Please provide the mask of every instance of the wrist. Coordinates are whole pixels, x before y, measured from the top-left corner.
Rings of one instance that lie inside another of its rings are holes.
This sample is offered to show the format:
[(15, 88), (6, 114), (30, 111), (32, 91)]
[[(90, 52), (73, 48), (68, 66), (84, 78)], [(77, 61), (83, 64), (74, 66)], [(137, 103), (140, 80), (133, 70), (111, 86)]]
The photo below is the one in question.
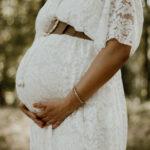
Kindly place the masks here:
[(73, 90), (72, 89), (68, 95), (67, 95), (65, 99), (66, 99), (66, 102), (69, 107), (71, 110), (75, 110), (82, 106), (84, 104), (81, 104), (81, 103), (77, 98)]

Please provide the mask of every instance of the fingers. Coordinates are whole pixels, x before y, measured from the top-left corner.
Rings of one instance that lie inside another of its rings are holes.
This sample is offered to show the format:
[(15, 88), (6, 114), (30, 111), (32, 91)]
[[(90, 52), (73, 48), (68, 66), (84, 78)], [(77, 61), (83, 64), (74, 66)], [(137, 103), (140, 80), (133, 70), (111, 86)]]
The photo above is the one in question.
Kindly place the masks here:
[(42, 118), (49, 116), (50, 117), (54, 116), (54, 114), (53, 109), (49, 110), (50, 109), (46, 109), (43, 111), (41, 111), (37, 113), (36, 114), (37, 117)]
[(37, 119), (37, 117), (33, 117), (32, 113), (33, 115), (33, 113), (29, 111), (28, 110), (23, 108), (22, 111), (30, 118), (41, 127), (43, 127), (43, 125), (44, 123), (40, 120)]
[(58, 121), (52, 125), (52, 129), (54, 129), (58, 127), (62, 122), (63, 121)]
[(43, 123), (44, 124), (41, 120), (38, 120), (36, 116), (33, 112), (29, 111), (27, 107), (21, 102), (19, 104), (20, 109), (30, 118), (36, 123), (38, 124), (36, 125), (40, 125), (38, 126), (43, 127)]
[(45, 126), (49, 126), (50, 124), (54, 124), (56, 121), (53, 119), (49, 120), (48, 122), (46, 122)]
[(46, 102), (37, 102), (39, 103), (35, 103), (34, 102), (33, 107), (40, 108), (46, 108), (47, 107)]
[(30, 117), (35, 118), (37, 118), (35, 114), (33, 112), (29, 111), (27, 107), (21, 102), (19, 105), (20, 109), (27, 115)]
[(44, 123), (40, 120), (32, 118), (34, 119), (32, 119), (38, 126), (39, 124), (39, 127), (43, 128), (44, 127)]
[(50, 120), (50, 116), (48, 116), (41, 119), (41, 120), (45, 122), (49, 121)]
[(53, 119), (52, 119), (48, 121), (45, 125), (46, 128), (47, 126), (52, 125), (52, 129), (54, 129), (58, 127), (63, 121), (63, 120), (56, 121)]
[(48, 113), (48, 110), (46, 110), (36, 113), (36, 116), (40, 118), (47, 117)]
[(47, 107), (45, 103), (43, 102), (38, 102), (40, 103), (35, 103), (34, 102), (33, 107), (40, 108), (42, 110), (40, 112), (36, 113), (36, 116), (42, 118), (40, 117), (45, 117), (47, 112), (46, 106)]

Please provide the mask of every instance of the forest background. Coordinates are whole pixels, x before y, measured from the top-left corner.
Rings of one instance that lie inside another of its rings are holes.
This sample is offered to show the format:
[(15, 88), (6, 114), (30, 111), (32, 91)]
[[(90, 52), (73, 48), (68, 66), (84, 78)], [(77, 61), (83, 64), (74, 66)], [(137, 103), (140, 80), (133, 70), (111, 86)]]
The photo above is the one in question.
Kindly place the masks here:
[[(32, 43), (34, 38), (35, 32), (35, 20), (38, 12), (45, 2), (45, 0), (0, 0), (0, 150), (29, 150), (29, 123), (30, 121), (28, 117), (24, 115), (18, 107), (18, 100), (15, 87), (15, 77), (18, 65), (22, 58), (25, 53)], [(127, 105), (128, 113), (128, 137), (127, 150), (150, 150), (150, 0), (143, 0), (144, 19), (144, 23), (142, 36), (139, 48), (136, 51), (134, 55), (125, 63), (121, 69), (123, 82)]]

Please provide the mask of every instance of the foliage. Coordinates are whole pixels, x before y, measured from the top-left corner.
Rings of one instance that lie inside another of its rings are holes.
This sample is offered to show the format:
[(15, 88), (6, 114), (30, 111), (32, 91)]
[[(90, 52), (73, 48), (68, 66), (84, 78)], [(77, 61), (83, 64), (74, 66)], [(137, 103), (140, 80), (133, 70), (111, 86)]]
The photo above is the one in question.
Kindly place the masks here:
[(15, 105), (17, 101), (17, 98), (15, 90), (15, 77), (17, 68), (19, 63), (28, 47), (30, 46), (33, 40), (35, 32), (34, 26), (35, 24), (35, 19), (39, 9), (40, 9), (41, 5), (41, 1), (39, 0), (26, 0), (28, 1), (22, 0), (1, 0), (0, 3), (0, 26), (1, 30), (0, 35), (0, 105), (4, 105), (6, 104), (11, 105)]

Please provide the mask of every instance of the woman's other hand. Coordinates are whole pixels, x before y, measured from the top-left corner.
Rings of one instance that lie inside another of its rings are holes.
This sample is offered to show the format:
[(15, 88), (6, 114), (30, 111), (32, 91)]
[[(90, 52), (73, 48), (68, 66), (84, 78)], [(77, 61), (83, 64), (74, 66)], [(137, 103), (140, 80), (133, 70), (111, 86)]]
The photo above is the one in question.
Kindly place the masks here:
[(39, 126), (42, 128), (44, 127), (44, 122), (43, 121), (38, 119), (35, 113), (31, 112), (20, 100), (19, 107), (29, 118), (30, 118)]
[(77, 99), (76, 101), (76, 97), (73, 96), (73, 93), (70, 93), (67, 97), (63, 98), (55, 98), (42, 102), (40, 102), (33, 104), (34, 107), (39, 108), (44, 108), (44, 110), (40, 112), (36, 113), (36, 114), (41, 120), (45, 122), (45, 126), (52, 124), (52, 129), (54, 129), (58, 127), (64, 120), (80, 106), (81, 106), (81, 104)]

